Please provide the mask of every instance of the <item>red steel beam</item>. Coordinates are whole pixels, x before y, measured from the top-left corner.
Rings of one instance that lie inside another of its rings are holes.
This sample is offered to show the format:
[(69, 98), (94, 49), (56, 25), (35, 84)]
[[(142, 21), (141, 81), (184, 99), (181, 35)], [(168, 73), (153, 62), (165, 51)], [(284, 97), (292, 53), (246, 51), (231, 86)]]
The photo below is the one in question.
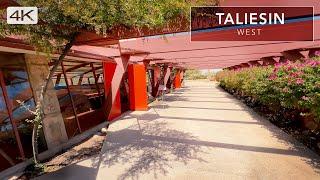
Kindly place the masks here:
[(165, 65), (164, 68), (164, 75), (163, 86), (167, 87), (167, 84), (171, 74), (171, 70), (169, 66), (167, 65)]
[(93, 64), (94, 63), (90, 63), (91, 68), (93, 73), (94, 80), (97, 92), (98, 93), (101, 105), (102, 105), (102, 101), (101, 97), (100, 88), (98, 84), (98, 77), (96, 73), (95, 68)]
[(283, 56), (281, 56), (279, 60), (279, 63), (285, 63), (289, 61), (288, 59)]
[(317, 57), (315, 56), (320, 56), (315, 53), (320, 53), (320, 48), (316, 48), (318, 49), (310, 49), (308, 55), (310, 58)]
[(180, 74), (181, 70), (180, 69), (176, 69), (176, 72), (174, 80), (174, 88), (177, 89), (181, 88), (181, 72)]
[(127, 69), (128, 64), (130, 57), (130, 55), (121, 55), (121, 57), (119, 58), (115, 58), (116, 65), (110, 85), (111, 85), (110, 90), (109, 90), (107, 95), (106, 96), (106, 112), (110, 119), (110, 117), (112, 108), (114, 104), (118, 98), (119, 94), (119, 90), (120, 86), (123, 76)]
[(262, 66), (263, 65), (264, 66), (273, 65), (277, 63), (274, 59), (273, 57), (262, 57), (261, 59), (263, 62)]
[(147, 90), (146, 77), (146, 73), (145, 66), (141, 64), (131, 64), (129, 65), (128, 66), (128, 74), (129, 90), (130, 110), (147, 110), (148, 108), (148, 101)]
[(173, 71), (173, 67), (172, 66), (168, 67), (170, 68), (170, 73), (171, 71), (167, 84), (166, 85), (169, 91), (172, 87), (172, 84), (174, 83), (172, 83), (174, 79), (175, 75), (175, 71)]
[(256, 61), (249, 61), (248, 63), (252, 66), (261, 66), (261, 63), (260, 65), (259, 60), (254, 60)]
[[(103, 69), (104, 87), (105, 99), (103, 107), (107, 110), (107, 106), (110, 105), (110, 101), (109, 103), (107, 99), (109, 92), (110, 90), (111, 92), (111, 84), (117, 64), (113, 63), (105, 62), (103, 64)], [(107, 120), (112, 120), (117, 117), (121, 115), (121, 106), (120, 91), (117, 92), (117, 93), (115, 102), (113, 102), (110, 113), (108, 115), (106, 111), (104, 112), (106, 112)]]
[(153, 77), (151, 83), (152, 81), (152, 96), (155, 97), (157, 96), (159, 85), (161, 71), (160, 73), (161, 70), (160, 67), (156, 65), (156, 66), (153, 67)]
[(305, 58), (304, 55), (301, 54), (299, 50), (288, 50), (290, 51), (285, 51), (281, 53), (285, 58), (293, 62), (294, 62), (300, 59), (304, 59)]

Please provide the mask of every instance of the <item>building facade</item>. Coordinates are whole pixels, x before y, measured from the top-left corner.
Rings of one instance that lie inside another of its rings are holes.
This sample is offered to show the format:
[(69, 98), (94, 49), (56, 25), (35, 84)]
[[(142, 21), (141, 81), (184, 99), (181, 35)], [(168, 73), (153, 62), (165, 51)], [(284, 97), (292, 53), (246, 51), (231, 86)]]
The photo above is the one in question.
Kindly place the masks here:
[[(109, 120), (112, 120), (131, 108), (133, 110), (143, 110), (147, 109), (146, 73), (143, 65), (130, 64), (122, 79), (118, 92), (116, 101), (113, 106), (111, 114), (107, 115), (105, 110), (106, 104), (105, 98), (111, 88), (111, 81), (113, 76), (112, 71), (116, 66), (115, 62), (96, 59), (72, 57), (68, 56), (59, 66), (50, 83), (44, 101), (45, 107), (44, 111), (45, 115), (39, 137), (39, 148), (40, 154), (45, 153), (62, 145), (77, 136)], [(32, 157), (32, 150), (31, 141), (33, 124), (27, 121), (34, 118), (30, 111), (35, 111), (41, 89), (45, 82), (47, 76), (55, 58), (49, 58), (45, 55), (40, 55), (32, 51), (11, 52), (1, 48), (0, 53), (0, 171), (5, 172), (11, 170), (20, 163), (24, 162)], [(139, 101), (132, 97), (131, 101), (138, 101), (140, 102), (130, 106), (129, 92), (134, 96), (140, 96)], [(133, 88), (143, 88), (139, 91), (133, 92)], [(139, 82), (138, 87), (133, 81)], [(137, 74), (141, 79), (137, 80)], [(128, 91), (131, 86), (132, 92)], [(146, 101), (141, 101), (142, 97)]]

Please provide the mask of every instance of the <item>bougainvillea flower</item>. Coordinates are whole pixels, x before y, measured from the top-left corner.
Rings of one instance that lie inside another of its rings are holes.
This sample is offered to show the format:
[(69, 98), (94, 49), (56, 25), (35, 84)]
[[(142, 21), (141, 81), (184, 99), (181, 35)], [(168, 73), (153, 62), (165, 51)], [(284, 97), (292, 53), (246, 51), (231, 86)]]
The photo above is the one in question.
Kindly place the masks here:
[(297, 78), (296, 80), (296, 84), (298, 84), (299, 85), (304, 83), (304, 80), (301, 78)]

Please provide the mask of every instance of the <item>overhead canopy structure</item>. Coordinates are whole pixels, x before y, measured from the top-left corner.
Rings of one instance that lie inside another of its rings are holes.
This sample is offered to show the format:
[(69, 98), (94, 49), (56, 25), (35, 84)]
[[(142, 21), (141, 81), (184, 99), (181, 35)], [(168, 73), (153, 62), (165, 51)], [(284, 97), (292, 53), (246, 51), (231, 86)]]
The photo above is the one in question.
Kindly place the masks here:
[[(150, 61), (150, 64), (161, 63), (168, 63), (178, 67), (189, 68), (209, 69), (218, 68), (225, 68), (237, 65), (251, 61), (257, 61), (265, 57), (279, 57), (283, 55), (282, 52), (292, 50), (298, 50), (303, 53), (304, 50), (320, 48), (320, 3), (316, 0), (297, 1), (285, 0), (272, 1), (266, 0), (257, 1), (253, 0), (244, 0), (240, 1), (232, 0), (225, 0), (220, 3), (220, 6), (314, 6), (314, 41), (191, 41), (188, 23), (182, 19), (180, 24), (170, 26), (166, 29), (158, 29), (150, 30), (146, 29), (140, 30), (134, 29), (121, 29), (121, 27), (116, 27), (108, 37), (103, 37), (92, 32), (85, 31), (80, 34), (72, 50), (69, 54), (71, 55), (100, 60), (111, 60), (118, 57), (122, 54), (130, 54), (130, 62), (134, 63), (146, 60)], [(221, 29), (223, 30), (213, 32), (210, 34), (204, 32), (196, 33), (199, 39), (209, 36), (215, 36), (221, 39), (231, 31), (228, 29)], [(19, 43), (19, 48), (30, 49), (31, 47), (19, 42), (9, 42), (13, 44), (5, 46), (15, 48)], [(288, 32), (289, 35), (298, 36), (304, 31)], [(296, 24), (303, 28), (303, 22)], [(120, 36), (117, 31), (122, 32)], [(0, 44), (8, 43), (4, 41)], [(273, 32), (276, 33), (276, 27)], [(1, 6), (8, 6), (6, 4)]]
[(144, 50), (150, 53), (148, 57), (150, 60), (154, 59), (153, 63), (159, 63), (170, 62), (177, 63), (182, 66), (187, 67), (206, 69), (219, 68), (223, 68), (254, 60), (258, 60), (263, 57), (276, 56), (281, 56), (281, 52), (288, 50), (302, 48), (309, 48), (320, 47), (320, 38), (318, 34), (318, 40), (313, 42), (229, 42), (225, 41), (221, 42), (190, 42), (188, 35), (176, 35), (178, 36), (167, 37), (166, 39), (156, 38), (146, 40), (140, 39), (132, 41), (127, 41), (121, 42), (121, 47), (134, 48), (140, 50)]
[[(141, 62), (145, 59), (150, 60), (150, 64), (159, 63), (170, 63), (180, 67), (189, 68), (209, 69), (218, 68), (224, 68), (236, 65), (250, 61), (257, 61), (264, 57), (278, 57), (282, 56), (282, 52), (292, 50), (297, 50), (301, 51), (311, 49), (320, 48), (320, 5), (317, 0), (299, 1), (280, 0), (278, 1), (269, 1), (265, 0), (261, 1), (257, 1), (249, 0), (243, 1), (225, 0), (227, 1), (222, 1), (221, 6), (244, 6), (248, 5), (265, 6), (314, 6), (314, 12), (315, 16), (314, 21), (314, 41), (191, 41), (190, 36), (190, 32), (181, 32), (173, 34), (151, 36), (147, 37), (133, 38), (119, 41), (119, 43), (108, 43), (101, 40), (91, 41), (89, 46), (100, 46), (96, 48), (76, 47), (75, 49), (89, 50), (101, 55), (118, 56), (121, 54), (116, 49), (121, 47), (123, 53), (131, 53), (131, 55), (144, 55), (143, 58), (131, 58), (130, 61), (135, 62)], [(214, 33), (214, 35), (223, 37), (225, 33), (229, 31), (228, 29)], [(288, 34), (297, 35), (304, 32), (298, 32), (295, 34), (291, 34), (294, 32), (288, 32)], [(206, 36), (205, 33), (199, 33), (199, 36)]]

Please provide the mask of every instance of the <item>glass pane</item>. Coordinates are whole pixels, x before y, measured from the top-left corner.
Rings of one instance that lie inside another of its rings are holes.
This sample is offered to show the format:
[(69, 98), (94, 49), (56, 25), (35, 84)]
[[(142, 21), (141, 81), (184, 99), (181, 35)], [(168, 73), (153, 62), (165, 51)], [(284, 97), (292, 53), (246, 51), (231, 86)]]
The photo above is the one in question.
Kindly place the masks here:
[(9, 118), (6, 105), (4, 99), (2, 90), (0, 87), (0, 171), (4, 170), (8, 168), (21, 161), (21, 160), (18, 147), (15, 136), (14, 134), (12, 125)]
[[(57, 94), (60, 106), (61, 113), (64, 120), (65, 126), (67, 133), (68, 137), (70, 138), (80, 133), (75, 116), (72, 105), (72, 102), (69, 94), (67, 88), (67, 86), (64, 75), (62, 74), (58, 76), (61, 76), (60, 80), (57, 80), (57, 75), (53, 77), (55, 83), (55, 87), (56, 93)], [(58, 70), (57, 74), (58, 74), (62, 73), (61, 66)]]
[[(67, 71), (67, 76), (70, 87), (71, 94), (73, 98), (76, 109), (77, 115), (80, 125), (81, 129), (84, 131), (99, 124), (105, 120), (105, 116), (102, 107), (102, 100), (101, 93), (99, 95), (95, 81), (94, 75), (92, 71), (92, 67), (89, 64), (82, 62), (75, 63), (65, 62), (67, 68), (73, 68)], [(95, 68), (98, 67), (95, 63)]]
[[(33, 119), (33, 115), (28, 110), (35, 110), (35, 102), (30, 84), (28, 79), (28, 75), (25, 66), (23, 58), (10, 58), (11, 63), (6, 64), (1, 67), (3, 73), (3, 77), (5, 82), (5, 86), (8, 96), (9, 100), (12, 110), (13, 120), (14, 120), (18, 130), (25, 155), (27, 158), (32, 157), (32, 146), (31, 144), (32, 130), (33, 124), (26, 122), (26, 119)], [(46, 144), (43, 136), (40, 136), (39, 145), (39, 152), (46, 150)], [(20, 102), (24, 102), (25, 106), (21, 106)]]

